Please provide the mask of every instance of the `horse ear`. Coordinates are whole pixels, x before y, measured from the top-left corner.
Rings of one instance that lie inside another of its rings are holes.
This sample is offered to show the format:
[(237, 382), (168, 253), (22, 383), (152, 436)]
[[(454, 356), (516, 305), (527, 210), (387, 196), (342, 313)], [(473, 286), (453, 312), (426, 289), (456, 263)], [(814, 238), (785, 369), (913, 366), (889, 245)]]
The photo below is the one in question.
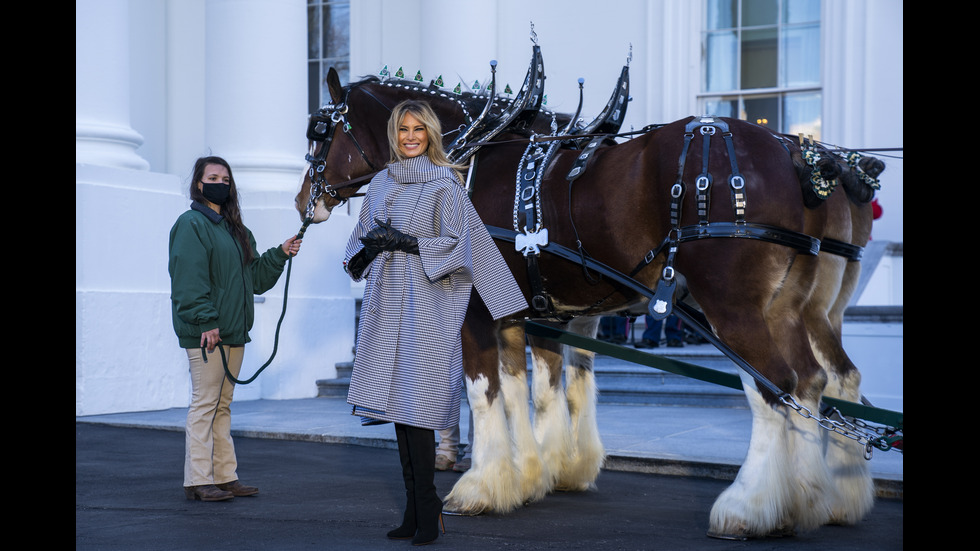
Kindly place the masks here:
[(326, 79), (329, 91), (332, 99), (332, 103), (337, 104), (341, 101), (342, 97), (342, 85), (341, 87), (339, 76), (336, 70), (330, 66)]

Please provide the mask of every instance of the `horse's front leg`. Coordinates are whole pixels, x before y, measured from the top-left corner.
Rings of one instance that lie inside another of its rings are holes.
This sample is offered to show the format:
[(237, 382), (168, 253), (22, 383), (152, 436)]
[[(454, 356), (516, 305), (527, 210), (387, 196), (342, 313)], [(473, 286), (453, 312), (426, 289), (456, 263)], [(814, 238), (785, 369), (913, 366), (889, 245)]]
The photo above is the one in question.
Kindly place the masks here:
[(528, 335), (528, 340), (531, 346), (532, 380), (532, 398), (534, 406), (534, 432), (549, 480), (549, 488), (554, 488), (562, 474), (567, 471), (574, 454), (574, 448), (568, 404), (562, 382), (563, 362), (562, 345), (555, 340)]
[(787, 513), (793, 500), (794, 491), (791, 475), (793, 469), (790, 452), (789, 415), (794, 414), (786, 407), (773, 406), (767, 403), (756, 388), (754, 379), (741, 370), (739, 371), (752, 414), (752, 422), (749, 449), (734, 481), (714, 502), (710, 514), (709, 536), (727, 539), (742, 539), (761, 537), (792, 528), (787, 519)]
[[(874, 481), (871, 475), (869, 463), (864, 456), (864, 448), (857, 442), (850, 438), (829, 430), (823, 430), (822, 435), (826, 461), (836, 488), (829, 524), (855, 525), (872, 509), (875, 497)], [(848, 359), (844, 367), (830, 370), (828, 383), (825, 395), (856, 403), (861, 403), (860, 385), (861, 375)]]
[(444, 500), (445, 512), (473, 515), (491, 511), (505, 513), (523, 505), (524, 497), (519, 490), (521, 483), (520, 469), (515, 460), (512, 441), (502, 394), (500, 376), (499, 335), (494, 323), (484, 314), (473, 314), (472, 304), (463, 331), (463, 353), (467, 395), (474, 426), (471, 447), (472, 466), (461, 477)]
[[(720, 495), (711, 510), (709, 535), (730, 538), (766, 537), (817, 528), (830, 517), (830, 497), (834, 490), (823, 456), (818, 425), (811, 419), (806, 419), (782, 403), (771, 393), (762, 394), (753, 378), (744, 371), (739, 371), (752, 414), (752, 426), (748, 453), (733, 484)], [(773, 301), (765, 320), (745, 314), (754, 308), (750, 305), (741, 308), (742, 317), (728, 314), (714, 318), (713, 325), (719, 338), (783, 392), (791, 393), (798, 403), (813, 412), (818, 411), (819, 397), (827, 379), (813, 357), (797, 308), (781, 307), (779, 298), (788, 299), (799, 297), (799, 293), (783, 293)], [(798, 300), (789, 300), (791, 304), (798, 305)]]
[[(827, 384), (827, 373), (814, 351), (813, 333), (806, 321), (814, 308), (827, 302), (826, 297), (835, 294), (836, 285), (820, 279), (821, 258), (811, 256), (800, 256), (795, 259), (777, 295), (769, 304), (765, 314), (773, 341), (795, 376), (794, 385), (785, 384), (781, 388), (792, 395), (799, 404), (815, 415), (819, 414), (821, 396)], [(830, 517), (835, 489), (823, 450), (823, 430), (815, 420), (795, 413), (789, 416), (789, 439), (792, 473), (788, 481), (794, 489), (793, 500), (789, 505), (787, 520), (796, 529), (803, 531), (812, 530), (827, 522)]]
[[(597, 413), (597, 404), (598, 394), (593, 366), (595, 353), (565, 345), (564, 350), (566, 391), (573, 443), (572, 453), (559, 477), (556, 488), (568, 491), (583, 491), (592, 487), (604, 463), (605, 453), (598, 430)], [(594, 336), (599, 322), (599, 317), (573, 319), (569, 324), (569, 330), (581, 335)]]
[(500, 372), (501, 390), (510, 433), (515, 447), (514, 453), (520, 473), (520, 486), (514, 490), (521, 495), (523, 501), (535, 501), (545, 496), (551, 488), (551, 477), (543, 461), (532, 429), (527, 376), (527, 366), (525, 350), (525, 336), (523, 325), (509, 324), (500, 329)]
[[(830, 523), (848, 525), (857, 523), (872, 509), (875, 497), (874, 485), (868, 461), (864, 457), (862, 447), (854, 440), (831, 431), (825, 431), (824, 440), (826, 460), (837, 489)], [(841, 336), (843, 313), (856, 289), (860, 271), (860, 262), (847, 262), (843, 270), (840, 289), (836, 300), (827, 317), (818, 321), (828, 324), (822, 328), (826, 345), (830, 352), (816, 355), (826, 367), (828, 374), (828, 382), (825, 395), (856, 403), (861, 401), (860, 383), (861, 375), (844, 350)]]
[(489, 390), (497, 383), (491, 381), (484, 375), (480, 375), (474, 380), (467, 380), (467, 394), (474, 423), (474, 432), (471, 444), (471, 468), (460, 477), (444, 500), (444, 510), (449, 513), (476, 515), (487, 512), (506, 513), (522, 505), (524, 500), (516, 489), (520, 487), (520, 471), (512, 453), (512, 446), (502, 396)]

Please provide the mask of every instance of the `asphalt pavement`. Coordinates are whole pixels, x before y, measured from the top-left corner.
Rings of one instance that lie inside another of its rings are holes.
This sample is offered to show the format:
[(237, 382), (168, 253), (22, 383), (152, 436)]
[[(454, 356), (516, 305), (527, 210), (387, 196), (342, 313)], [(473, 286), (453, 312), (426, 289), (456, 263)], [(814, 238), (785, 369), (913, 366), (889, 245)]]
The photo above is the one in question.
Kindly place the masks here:
[[(76, 550), (292, 550), (297, 549), (384, 550), (405, 548), (409, 542), (387, 540), (385, 533), (400, 523), (405, 495), (391, 426), (360, 427), (341, 399), (314, 398), (299, 400), (233, 402), (233, 426), (241, 481), (260, 488), (259, 495), (212, 503), (186, 500), (181, 486), (184, 445), (182, 425), (186, 409), (76, 417)], [(609, 458), (592, 491), (552, 494), (511, 513), (445, 517), (446, 533), (433, 544), (445, 549), (475, 550), (576, 549), (670, 550), (791, 549), (799, 551), (903, 549), (903, 494), (902, 453), (877, 451), (870, 465), (880, 492), (875, 507), (857, 526), (828, 526), (790, 537), (743, 541), (718, 540), (707, 537), (709, 509), (717, 496), (727, 487), (747, 449), (748, 410), (738, 409), (599, 405), (600, 428)], [(436, 485), (441, 496), (446, 496), (461, 473), (436, 472)]]

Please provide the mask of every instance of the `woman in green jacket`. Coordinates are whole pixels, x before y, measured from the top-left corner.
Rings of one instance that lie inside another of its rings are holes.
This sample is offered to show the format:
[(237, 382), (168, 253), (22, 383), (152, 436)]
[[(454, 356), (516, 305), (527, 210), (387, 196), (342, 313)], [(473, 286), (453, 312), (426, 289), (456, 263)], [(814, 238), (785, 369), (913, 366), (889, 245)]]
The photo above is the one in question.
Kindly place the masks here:
[(254, 318), (253, 294), (262, 294), (276, 284), (289, 257), (298, 253), (302, 241), (295, 236), (259, 255), (253, 235), (243, 223), (236, 186), (228, 163), (223, 158), (211, 156), (197, 159), (190, 186), (191, 208), (179, 217), (170, 232), (169, 255), (173, 325), (180, 345), (188, 355), (192, 392), (185, 433), (184, 489), (187, 499), (217, 501), (257, 494), (259, 489), (238, 482), (237, 462), (230, 430), (230, 405), (235, 384), (225, 376), (222, 358), (215, 349), (220, 343), (231, 374), (237, 378), (243, 362), (244, 345), (250, 341), (248, 333)]

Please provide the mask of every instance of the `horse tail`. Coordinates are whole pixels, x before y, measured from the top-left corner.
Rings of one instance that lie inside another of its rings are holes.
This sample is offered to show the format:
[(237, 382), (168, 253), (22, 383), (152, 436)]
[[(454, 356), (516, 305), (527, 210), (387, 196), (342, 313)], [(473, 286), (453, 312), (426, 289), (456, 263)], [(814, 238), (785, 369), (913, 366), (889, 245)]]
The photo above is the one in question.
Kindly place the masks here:
[(859, 160), (852, 166), (842, 159), (841, 163), (845, 165), (842, 171), (841, 182), (848, 197), (857, 204), (869, 203), (874, 197), (878, 176), (883, 172), (885, 165), (882, 160), (869, 156), (860, 156)]
[(824, 150), (812, 161), (804, 158), (803, 151), (799, 146), (790, 148), (790, 156), (799, 181), (805, 207), (811, 209), (815, 208), (822, 204), (826, 198), (826, 194), (822, 195), (817, 192), (817, 188), (814, 184), (815, 174), (818, 180), (825, 182), (832, 182), (838, 180), (845, 171), (837, 156)]

